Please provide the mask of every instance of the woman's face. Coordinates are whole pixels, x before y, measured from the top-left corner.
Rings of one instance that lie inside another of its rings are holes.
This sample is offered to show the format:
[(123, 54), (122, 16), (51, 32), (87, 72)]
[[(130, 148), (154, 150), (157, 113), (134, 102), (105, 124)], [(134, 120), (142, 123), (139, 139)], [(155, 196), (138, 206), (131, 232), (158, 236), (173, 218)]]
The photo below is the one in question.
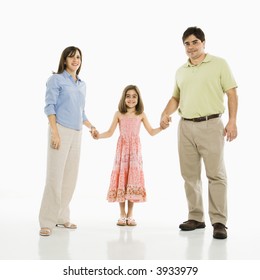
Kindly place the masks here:
[(79, 67), (80, 67), (81, 63), (81, 57), (79, 51), (77, 50), (74, 55), (75, 56), (68, 56), (65, 61), (66, 69), (69, 73), (74, 74), (75, 74)]

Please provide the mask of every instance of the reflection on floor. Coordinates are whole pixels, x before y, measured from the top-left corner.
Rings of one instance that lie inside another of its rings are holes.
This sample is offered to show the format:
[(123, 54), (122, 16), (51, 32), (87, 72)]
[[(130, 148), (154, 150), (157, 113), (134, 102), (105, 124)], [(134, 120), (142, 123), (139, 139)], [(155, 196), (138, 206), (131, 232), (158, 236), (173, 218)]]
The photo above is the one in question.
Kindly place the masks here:
[[(235, 223), (229, 225), (227, 240), (217, 240), (212, 238), (212, 226), (207, 222), (206, 228), (188, 232), (180, 231), (178, 227), (179, 221), (171, 221), (167, 218), (156, 219), (154, 214), (152, 220), (147, 220), (147, 215), (139, 215), (137, 220), (138, 224), (136, 227), (122, 227), (116, 226), (116, 219), (111, 220), (111, 213), (105, 209), (101, 214), (91, 218), (81, 212), (77, 219), (78, 229), (72, 230), (61, 228), (55, 228), (51, 237), (42, 237), (38, 235), (39, 229), (36, 209), (38, 205), (22, 199), (0, 201), (1, 208), (5, 209), (9, 206), (10, 211), (5, 211), (6, 215), (1, 219), (0, 260), (117, 260), (222, 260), (260, 260), (259, 228), (251, 229), (248, 237), (248, 229)], [(255, 222), (252, 226), (259, 226)]]

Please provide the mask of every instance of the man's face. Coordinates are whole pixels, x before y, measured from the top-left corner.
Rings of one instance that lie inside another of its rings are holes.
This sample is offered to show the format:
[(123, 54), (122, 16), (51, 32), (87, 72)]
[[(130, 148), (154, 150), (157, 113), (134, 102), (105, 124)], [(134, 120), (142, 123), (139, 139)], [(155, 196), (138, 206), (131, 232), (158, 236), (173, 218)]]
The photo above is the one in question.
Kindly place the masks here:
[(187, 54), (191, 61), (194, 60), (198, 59), (200, 56), (204, 54), (205, 42), (205, 41), (203, 42), (197, 38), (193, 35), (191, 35), (185, 39), (184, 42), (185, 49)]

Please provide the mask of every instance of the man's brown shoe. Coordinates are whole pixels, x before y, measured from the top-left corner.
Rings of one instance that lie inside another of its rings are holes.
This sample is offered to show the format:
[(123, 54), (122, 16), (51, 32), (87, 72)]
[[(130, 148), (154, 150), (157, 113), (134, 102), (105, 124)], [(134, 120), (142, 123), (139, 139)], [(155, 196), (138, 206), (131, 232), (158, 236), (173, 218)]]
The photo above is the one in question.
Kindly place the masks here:
[(179, 225), (179, 228), (184, 231), (189, 231), (202, 228), (205, 228), (206, 226), (204, 222), (199, 222), (195, 220), (190, 220), (186, 221)]
[(217, 239), (223, 239), (227, 238), (227, 230), (226, 232), (227, 227), (221, 223), (216, 223), (214, 224), (213, 225), (213, 229), (214, 227), (213, 233), (213, 237)]

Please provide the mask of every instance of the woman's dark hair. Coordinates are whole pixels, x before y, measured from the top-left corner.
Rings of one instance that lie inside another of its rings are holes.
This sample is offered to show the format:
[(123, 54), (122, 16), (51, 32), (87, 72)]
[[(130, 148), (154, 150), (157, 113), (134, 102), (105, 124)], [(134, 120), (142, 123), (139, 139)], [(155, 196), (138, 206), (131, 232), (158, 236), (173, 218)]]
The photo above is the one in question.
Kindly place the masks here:
[(199, 28), (195, 26), (194, 27), (190, 27), (186, 29), (186, 30), (183, 34), (182, 38), (183, 44), (187, 37), (190, 37), (188, 36), (193, 35), (197, 38), (202, 42), (206, 41), (205, 40), (205, 35), (203, 31)]
[[(53, 73), (59, 74), (63, 73), (63, 72), (66, 68), (65, 62), (67, 57), (73, 57), (75, 55), (76, 51), (78, 51), (80, 55), (80, 59), (82, 63), (82, 53), (80, 49), (74, 46), (70, 46), (63, 50), (63, 51), (60, 58), (58, 69), (58, 71)], [(81, 67), (81, 64), (80, 67), (77, 69), (76, 74), (78, 75), (80, 71)]]

